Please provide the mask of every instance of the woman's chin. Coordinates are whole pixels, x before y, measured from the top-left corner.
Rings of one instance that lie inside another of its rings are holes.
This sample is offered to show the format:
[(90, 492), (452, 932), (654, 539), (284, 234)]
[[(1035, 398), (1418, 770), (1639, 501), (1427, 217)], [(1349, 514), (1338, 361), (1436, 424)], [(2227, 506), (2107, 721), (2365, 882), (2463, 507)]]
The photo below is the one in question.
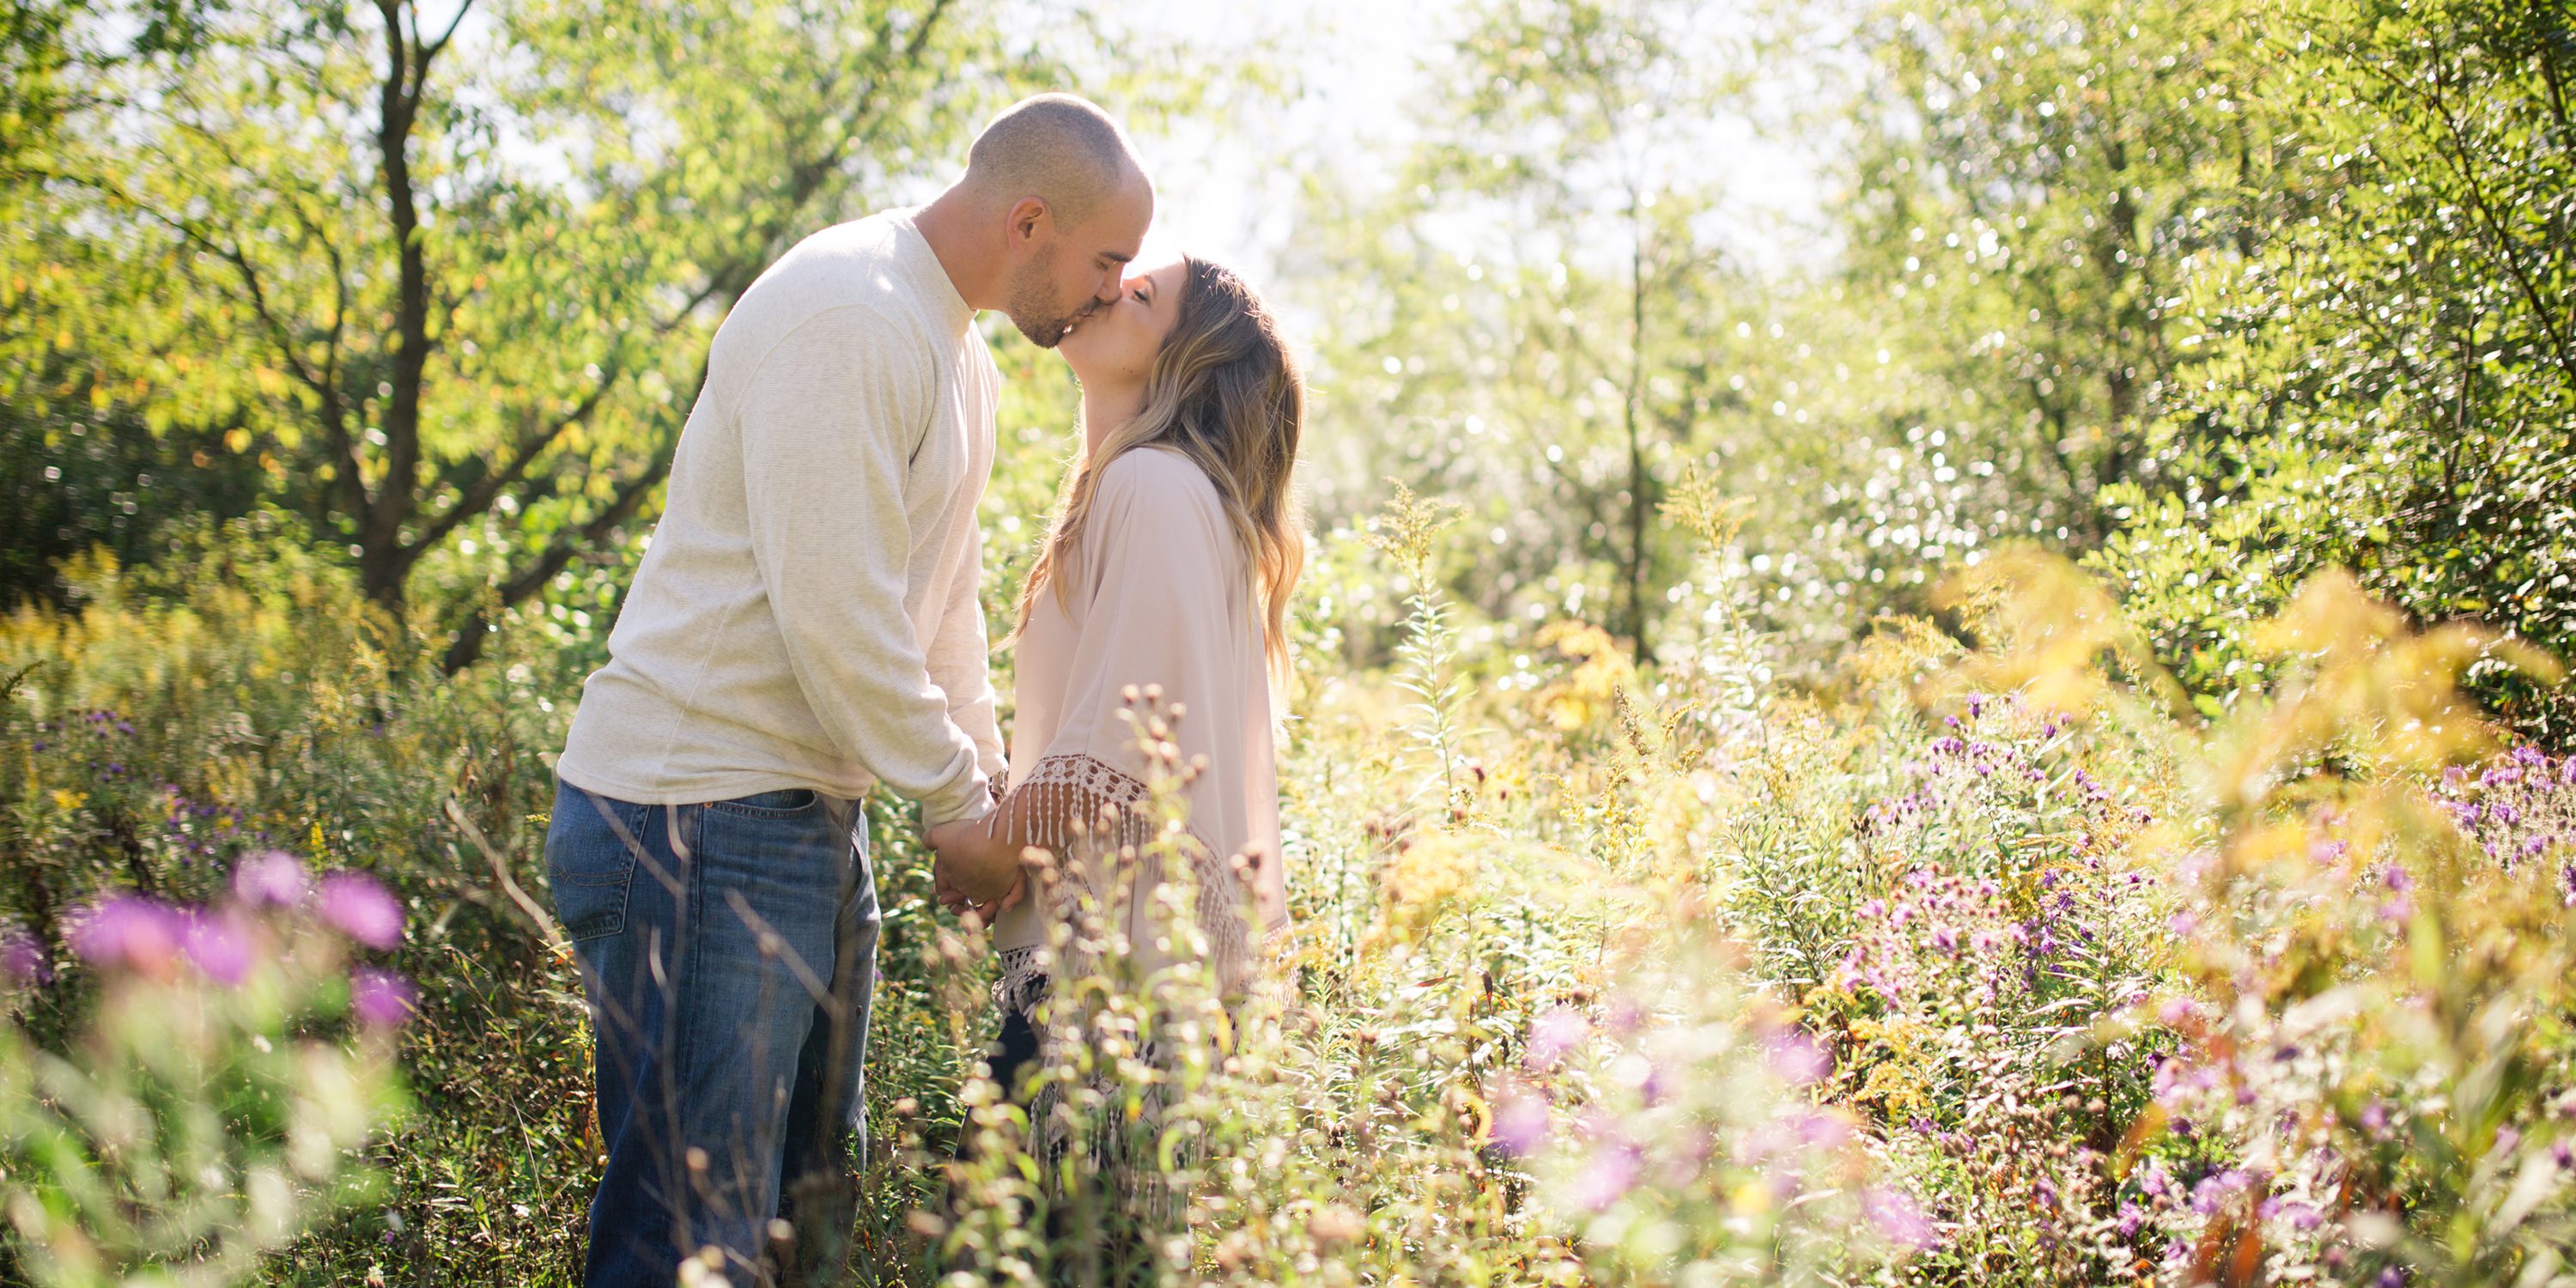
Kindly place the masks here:
[(1055, 347), (1079, 381), (1095, 373), (1099, 367), (1099, 355), (1092, 339), (1084, 335), (1082, 329), (1078, 327), (1063, 336)]

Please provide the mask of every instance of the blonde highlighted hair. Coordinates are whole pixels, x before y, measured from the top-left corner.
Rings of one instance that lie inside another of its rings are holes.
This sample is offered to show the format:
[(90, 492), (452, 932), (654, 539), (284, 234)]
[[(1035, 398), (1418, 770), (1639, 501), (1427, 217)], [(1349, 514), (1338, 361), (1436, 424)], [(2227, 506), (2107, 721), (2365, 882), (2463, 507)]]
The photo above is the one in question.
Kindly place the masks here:
[(1305, 408), (1304, 379), (1270, 312), (1236, 273), (1208, 261), (1187, 256), (1177, 315), (1147, 375), (1143, 410), (1078, 456), (1060, 491), (1057, 516), (1023, 585), (1014, 636), (1025, 629), (1039, 596), (1052, 584), (1060, 598), (1066, 593), (1060, 578), (1080, 538), (1103, 470), (1125, 452), (1150, 446), (1178, 451), (1199, 465), (1221, 498), (1238, 551), (1254, 581), (1263, 624), (1265, 653), (1275, 681), (1285, 684), (1289, 665), (1286, 619), (1287, 602), (1304, 563), (1302, 519), (1291, 483)]

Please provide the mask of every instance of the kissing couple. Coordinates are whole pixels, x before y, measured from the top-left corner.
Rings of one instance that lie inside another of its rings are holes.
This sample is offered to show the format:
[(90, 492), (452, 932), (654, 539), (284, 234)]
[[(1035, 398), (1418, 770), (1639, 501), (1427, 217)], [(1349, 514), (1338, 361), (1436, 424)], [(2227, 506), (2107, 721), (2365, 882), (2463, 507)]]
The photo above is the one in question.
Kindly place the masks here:
[[(574, 945), (596, 1034), (594, 1076), (606, 1167), (590, 1210), (587, 1285), (667, 1288), (690, 1257), (742, 1284), (838, 1267), (854, 1220), (853, 1154), (866, 1156), (862, 1075), (879, 924), (863, 798), (878, 783), (921, 804), (940, 902), (989, 921), (1003, 979), (990, 1072), (1006, 1087), (1037, 1054), (1055, 923), (1076, 913), (1049, 872), (1108, 872), (1143, 887), (1153, 871), (1100, 852), (1146, 828), (1158, 778), (1139, 742), (1139, 695), (1160, 693), (1178, 762), (1208, 968), (1229, 996), (1245, 986), (1257, 939), (1286, 921), (1273, 760), (1274, 684), (1285, 678), (1284, 608), (1304, 557), (1291, 481), (1303, 416), (1303, 379), (1263, 301), (1232, 271), (1196, 258), (1138, 266), (1155, 194), (1123, 130), (1088, 100), (1050, 93), (1011, 106), (975, 139), (964, 177), (924, 207), (879, 213), (809, 235), (751, 285), (715, 332), (703, 386), (678, 441), (664, 510), (568, 734), (545, 852), (555, 909)], [(994, 461), (1000, 373), (973, 321), (1000, 309), (1033, 344), (1062, 353), (1082, 387), (1073, 462), (1017, 606), (1015, 719), (1007, 759), (988, 670), (978, 507)], [(1146, 908), (1149, 890), (1128, 887), (1089, 907)]]

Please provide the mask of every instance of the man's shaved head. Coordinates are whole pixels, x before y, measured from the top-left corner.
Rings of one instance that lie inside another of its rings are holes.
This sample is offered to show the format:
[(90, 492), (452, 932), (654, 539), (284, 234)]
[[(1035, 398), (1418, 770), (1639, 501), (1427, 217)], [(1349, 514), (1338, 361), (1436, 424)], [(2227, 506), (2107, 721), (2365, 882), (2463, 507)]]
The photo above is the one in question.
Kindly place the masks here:
[(1126, 266), (1137, 256), (1153, 215), (1154, 190), (1122, 129), (1098, 106), (1074, 94), (1050, 93), (1020, 101), (992, 120), (972, 144), (966, 175), (914, 218), (963, 298), (975, 309), (1001, 309), (1038, 347), (1051, 347), (1083, 318), (1120, 297)]
[(1076, 95), (1050, 92), (1028, 98), (1008, 108), (990, 122), (972, 145), (965, 185), (1006, 204), (1030, 196), (1047, 203), (1060, 229), (1082, 225), (1104, 202), (1133, 188), (1152, 189), (1122, 130), (1100, 107)]

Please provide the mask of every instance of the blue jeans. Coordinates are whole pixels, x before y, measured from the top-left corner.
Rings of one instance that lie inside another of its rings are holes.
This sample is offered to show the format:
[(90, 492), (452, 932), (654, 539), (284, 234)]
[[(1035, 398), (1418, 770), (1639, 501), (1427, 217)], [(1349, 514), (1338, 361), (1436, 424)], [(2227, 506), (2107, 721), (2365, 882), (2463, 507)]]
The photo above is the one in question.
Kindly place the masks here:
[(717, 1247), (736, 1285), (769, 1279), (776, 1219), (789, 1222), (794, 1258), (808, 1277), (841, 1266), (854, 1220), (853, 1151), (864, 1158), (863, 1062), (879, 925), (864, 816), (854, 803), (798, 788), (703, 804), (656, 806), (619, 801), (561, 783), (545, 849), (555, 909), (576, 948), (595, 1031), (594, 1079), (607, 1166), (590, 1210), (589, 1288), (669, 1288), (681, 1258)]

